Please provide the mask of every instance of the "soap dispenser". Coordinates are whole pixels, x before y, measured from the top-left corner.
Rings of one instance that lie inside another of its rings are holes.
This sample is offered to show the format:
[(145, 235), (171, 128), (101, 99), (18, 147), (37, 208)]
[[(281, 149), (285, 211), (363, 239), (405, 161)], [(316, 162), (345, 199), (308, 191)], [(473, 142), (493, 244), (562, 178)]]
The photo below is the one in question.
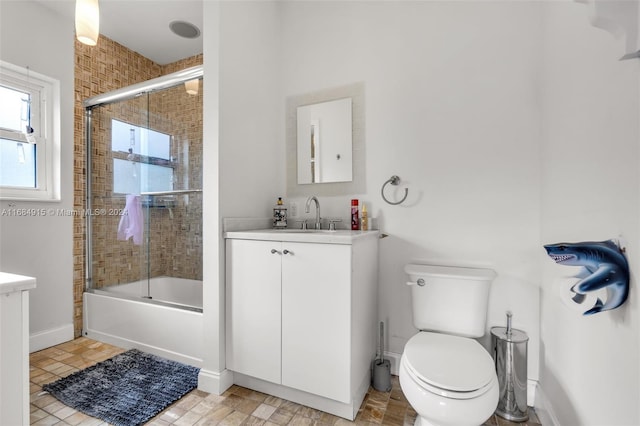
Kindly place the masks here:
[(273, 209), (273, 228), (287, 228), (287, 208), (283, 206), (283, 201), (280, 196), (277, 201), (276, 205)]

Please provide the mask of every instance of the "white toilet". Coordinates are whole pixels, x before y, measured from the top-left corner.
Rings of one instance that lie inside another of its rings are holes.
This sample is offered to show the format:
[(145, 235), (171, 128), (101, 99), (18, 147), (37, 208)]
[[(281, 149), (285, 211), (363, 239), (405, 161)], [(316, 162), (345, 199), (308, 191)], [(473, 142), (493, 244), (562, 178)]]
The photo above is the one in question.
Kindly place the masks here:
[(482, 337), (485, 333), (489, 288), (496, 273), (492, 270), (486, 269), (410, 264), (405, 267), (412, 293), (413, 323), (420, 331), (407, 342), (401, 358), (399, 373), (400, 384), (405, 396), (418, 415), (415, 425), (479, 426), (494, 413), (498, 403), (499, 386), (492, 357), (474, 338)]

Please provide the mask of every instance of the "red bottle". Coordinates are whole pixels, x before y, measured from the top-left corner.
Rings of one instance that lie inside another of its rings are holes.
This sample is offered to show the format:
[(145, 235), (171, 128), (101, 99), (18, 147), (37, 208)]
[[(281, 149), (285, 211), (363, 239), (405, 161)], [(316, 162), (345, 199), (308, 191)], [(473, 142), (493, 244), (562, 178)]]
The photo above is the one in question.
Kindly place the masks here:
[(360, 228), (359, 216), (358, 201), (357, 199), (352, 199), (351, 202), (351, 229), (354, 230), (359, 230)]

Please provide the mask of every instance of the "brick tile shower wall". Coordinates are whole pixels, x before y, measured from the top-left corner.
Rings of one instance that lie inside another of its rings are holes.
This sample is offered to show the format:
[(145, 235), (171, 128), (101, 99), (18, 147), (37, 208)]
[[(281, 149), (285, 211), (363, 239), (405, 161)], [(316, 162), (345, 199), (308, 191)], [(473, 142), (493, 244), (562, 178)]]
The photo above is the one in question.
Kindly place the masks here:
[[(107, 214), (94, 217), (93, 236), (93, 279), (95, 287), (140, 280), (146, 277), (148, 260), (151, 276), (169, 276), (202, 280), (202, 198), (200, 194), (176, 196), (170, 201), (172, 208), (150, 208), (149, 252), (142, 246), (135, 245), (132, 241), (118, 241), (116, 235), (120, 216)], [(94, 109), (93, 156), (92, 169), (93, 208), (117, 211), (125, 206), (125, 196), (113, 194), (113, 154), (111, 150), (110, 127), (112, 117), (135, 125), (149, 122), (152, 129), (173, 135), (171, 154), (176, 160), (174, 172), (174, 188), (202, 188), (202, 89), (198, 95), (188, 95), (182, 86), (170, 90), (151, 94), (148, 107), (146, 96)], [(86, 144), (84, 134), (84, 111), (82, 101), (91, 97), (193, 66), (202, 64), (202, 54), (162, 66), (101, 35), (97, 46), (90, 47), (75, 41), (74, 179), (74, 207), (79, 213), (84, 207), (88, 179), (86, 171)], [(74, 327), (76, 337), (82, 333), (82, 296), (85, 286), (85, 218), (74, 216)]]

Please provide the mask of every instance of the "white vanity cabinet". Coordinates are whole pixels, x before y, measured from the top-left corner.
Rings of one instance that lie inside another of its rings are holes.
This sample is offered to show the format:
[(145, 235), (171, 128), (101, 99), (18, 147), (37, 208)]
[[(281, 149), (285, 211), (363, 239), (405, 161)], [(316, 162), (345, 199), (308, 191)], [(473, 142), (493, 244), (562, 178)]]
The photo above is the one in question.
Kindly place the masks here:
[[(282, 242), (288, 253), (282, 255), (282, 384), (287, 386), (347, 403), (351, 399), (350, 379), (351, 361), (350, 357), (351, 343), (351, 245), (341, 245)], [(372, 347), (371, 360), (375, 355), (375, 341)]]
[(226, 259), (227, 282), (226, 297), (227, 335), (226, 333), (227, 369), (271, 382), (280, 383), (281, 375), (281, 257), (275, 250), (281, 251), (278, 243), (267, 241), (227, 240)]
[(30, 421), (29, 390), (29, 290), (36, 288), (36, 278), (0, 272), (0, 425), (28, 425)]
[(377, 232), (359, 232), (344, 231), (345, 238), (338, 238), (340, 234), (325, 234), (332, 237), (301, 238), (306, 234), (268, 233), (269, 240), (244, 239), (241, 232), (227, 233), (226, 252), (227, 368), (234, 372), (234, 383), (285, 398), (347, 418), (353, 419), (368, 388), (371, 362), (375, 355), (376, 342), (377, 272)]

